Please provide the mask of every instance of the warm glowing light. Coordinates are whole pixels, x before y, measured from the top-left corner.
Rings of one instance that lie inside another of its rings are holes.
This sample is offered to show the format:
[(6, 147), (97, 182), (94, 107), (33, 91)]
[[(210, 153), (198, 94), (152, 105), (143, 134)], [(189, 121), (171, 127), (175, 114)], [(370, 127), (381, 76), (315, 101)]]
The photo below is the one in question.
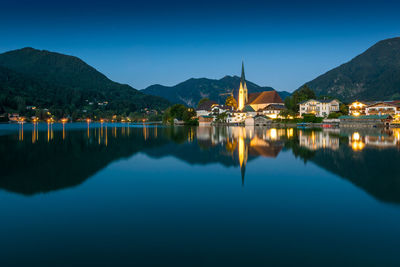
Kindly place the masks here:
[(360, 139), (360, 134), (358, 132), (354, 132), (352, 136), (352, 140), (357, 141), (361, 140)]
[(293, 128), (289, 128), (288, 130), (287, 128), (287, 136), (290, 137), (288, 138), (293, 137)]
[(67, 123), (68, 121), (68, 119), (66, 118), (62, 118), (61, 121), (63, 124)]
[(86, 120), (87, 123), (90, 123), (91, 121), (90, 117), (89, 119), (88, 117)]
[(272, 119), (275, 119), (279, 116), (276, 114), (267, 114), (268, 117)]
[(277, 130), (275, 128), (271, 128), (273, 129), (270, 129), (270, 137), (272, 140), (276, 140), (277, 138)]
[(354, 151), (358, 151), (362, 150), (365, 146), (365, 144), (361, 141), (355, 141), (353, 142), (352, 143), (352, 148)]

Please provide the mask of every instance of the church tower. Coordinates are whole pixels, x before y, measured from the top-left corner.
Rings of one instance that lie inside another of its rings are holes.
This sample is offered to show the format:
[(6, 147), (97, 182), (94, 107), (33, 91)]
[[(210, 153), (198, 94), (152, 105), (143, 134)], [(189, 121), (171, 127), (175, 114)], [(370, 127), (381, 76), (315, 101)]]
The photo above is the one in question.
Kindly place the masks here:
[(240, 82), (238, 97), (238, 110), (243, 110), (245, 106), (248, 101), (248, 92), (246, 83), (245, 79), (244, 64), (242, 61), (242, 70)]

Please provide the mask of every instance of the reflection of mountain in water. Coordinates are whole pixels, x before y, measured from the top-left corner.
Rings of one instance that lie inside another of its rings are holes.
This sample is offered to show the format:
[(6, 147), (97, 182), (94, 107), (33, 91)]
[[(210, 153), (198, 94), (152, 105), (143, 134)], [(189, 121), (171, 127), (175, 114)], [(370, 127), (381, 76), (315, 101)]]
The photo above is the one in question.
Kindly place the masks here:
[[(398, 143), (395, 139), (400, 136), (398, 130), (395, 129), (389, 132), (378, 130), (365, 130), (358, 132), (351, 130), (340, 131), (340, 135), (332, 133), (328, 139), (332, 141), (333, 149), (318, 149), (310, 155), (304, 152), (300, 153), (298, 148), (293, 148), (294, 153), (298, 152), (297, 155), (306, 160), (310, 160), (319, 166), (350, 181), (376, 198), (383, 201), (389, 202), (400, 203), (400, 174), (393, 169), (400, 161), (400, 156)], [(311, 131), (301, 133), (308, 138), (306, 144), (312, 143), (312, 139), (316, 141), (315, 136), (321, 135)], [(316, 144), (311, 147), (320, 146), (322, 144)], [(388, 147), (388, 142), (393, 145)], [(335, 145), (340, 142), (340, 146)], [(373, 139), (373, 143), (369, 142)]]
[(400, 152), (396, 149), (379, 150), (367, 148), (357, 154), (347, 145), (343, 143), (337, 151), (322, 150), (317, 152), (311, 161), (324, 168), (350, 181), (354, 184), (362, 188), (370, 194), (383, 201), (400, 203), (400, 174), (391, 168), (397, 166), (400, 161)]
[(239, 167), (238, 178), (241, 174), (243, 183), (244, 181), (247, 163), (258, 157), (277, 157), (282, 149), (291, 150), (294, 155), (305, 161), (311, 161), (323, 168), (348, 180), (378, 199), (389, 202), (400, 203), (400, 175), (392, 169), (400, 159), (399, 147), (400, 131), (360, 131), (318, 130), (270, 129), (258, 127), (201, 127), (195, 128), (177, 127), (173, 128), (155, 127), (120, 127), (93, 127), (89, 129), (82, 127), (69, 131), (61, 130), (53, 131), (51, 127), (43, 131), (27, 128), (17, 134), (9, 132), (0, 136), (0, 165), (2, 172), (0, 179), (0, 187), (6, 190), (27, 195), (42, 193), (78, 185), (112, 162), (122, 158), (127, 158), (139, 152), (156, 159), (168, 156), (172, 156), (186, 163), (203, 165), (217, 163), (227, 167)]
[(240, 167), (243, 180), (247, 162), (259, 156), (276, 157), (284, 144), (277, 140), (276, 132), (272, 132), (274, 140), (264, 140), (262, 135), (257, 135), (253, 129), (235, 128), (188, 128), (184, 127), (168, 128), (158, 128), (102, 127), (80, 128), (68, 131), (58, 127), (58, 131), (52, 130), (52, 126), (41, 126), (41, 132), (34, 128), (25, 126), (25, 130), (20, 130), (18, 134), (7, 134), (0, 137), (0, 166), (3, 171), (0, 181), (0, 187), (6, 190), (27, 195), (42, 193), (78, 185), (112, 162), (122, 158), (127, 158), (138, 152), (142, 152), (151, 157), (156, 158), (167, 156), (172, 156), (190, 164), (203, 164), (218, 163), (228, 167)]
[[(0, 164), (2, 171), (0, 182), (0, 187), (7, 190), (28, 195), (60, 189), (80, 184), (113, 161), (122, 158), (126, 158), (139, 151), (153, 147), (162, 145), (166, 143), (166, 139), (150, 138), (144, 143), (143, 129), (131, 128), (128, 137), (128, 131), (123, 128), (104, 128), (101, 135), (100, 128), (89, 130), (89, 139), (86, 131), (68, 131), (64, 141), (62, 131), (47, 132), (38, 132), (39, 138), (33, 142), (33, 134), (25, 130), (24, 140), (18, 141), (15, 135), (0, 136)], [(47, 141), (48, 135), (51, 140)]]
[(122, 158), (127, 158), (138, 152), (142, 152), (151, 157), (156, 158), (167, 156), (173, 156), (190, 164), (200, 164), (219, 163), (225, 166), (241, 167), (243, 176), (247, 161), (257, 157), (259, 152), (265, 156), (276, 156), (282, 147), (282, 143), (276, 147), (267, 142), (262, 143), (263, 148), (251, 145), (250, 154), (243, 155), (243, 151), (236, 140), (242, 140), (241, 144), (247, 148), (250, 144), (250, 140), (244, 131), (240, 137), (232, 137), (234, 133), (216, 128), (210, 129), (209, 135), (205, 138), (197, 138), (200, 133), (198, 128), (189, 128), (183, 127), (169, 128), (105, 127), (80, 128), (68, 131), (59, 127), (57, 131), (42, 125), (40, 131), (35, 127), (29, 127), (25, 124), (25, 129), (19, 131), (17, 135), (7, 131), (7, 134), (0, 136), (0, 166), (3, 171), (0, 180), (0, 187), (6, 190), (27, 195), (42, 193), (78, 185), (112, 162)]

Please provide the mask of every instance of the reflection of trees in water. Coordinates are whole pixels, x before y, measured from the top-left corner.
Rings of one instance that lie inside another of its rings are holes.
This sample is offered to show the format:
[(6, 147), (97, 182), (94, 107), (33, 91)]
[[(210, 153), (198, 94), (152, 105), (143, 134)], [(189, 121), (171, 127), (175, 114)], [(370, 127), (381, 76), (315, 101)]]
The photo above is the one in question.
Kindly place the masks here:
[[(352, 182), (380, 200), (400, 203), (400, 175), (393, 171), (400, 157), (397, 147), (390, 147), (396, 136), (400, 137), (400, 131), (382, 132), (357, 132), (356, 136), (353, 131), (336, 131), (280, 129), (269, 129), (262, 127), (130, 127), (108, 124), (108, 127), (91, 126), (87, 128), (72, 130), (47, 127), (38, 131), (38, 126), (30, 127), (24, 126), (23, 139), (21, 133), (0, 135), (0, 165), (2, 172), (0, 179), (0, 187), (7, 190), (28, 195), (55, 190), (78, 185), (115, 160), (130, 157), (139, 151), (153, 158), (172, 156), (187, 163), (204, 165), (214, 163), (240, 168), (240, 174), (244, 180), (247, 163), (258, 157), (277, 157), (281, 150), (291, 150), (294, 156), (302, 159), (305, 163), (309, 161)], [(354, 151), (351, 143), (353, 139), (369, 141), (374, 145), (367, 145), (362, 150)], [(382, 143), (380, 150), (375, 148)]]
[[(62, 131), (54, 131), (54, 137), (48, 141), (48, 131), (37, 132), (36, 127), (34, 132), (25, 131), (26, 138), (22, 141), (18, 141), (15, 135), (8, 135), (0, 136), (0, 166), (2, 170), (2, 175), (0, 179), (0, 187), (7, 190), (29, 195), (42, 192), (46, 192), (67, 187), (78, 185), (101, 169), (117, 159), (131, 156), (133, 154), (144, 149), (164, 145), (167, 141), (166, 139), (150, 138), (145, 142), (141, 128), (130, 128), (135, 134), (128, 134), (127, 129), (109, 127), (106, 129), (94, 128), (89, 130), (89, 138), (86, 130), (70, 131), (64, 136)], [(116, 131), (116, 136), (110, 135), (111, 131)], [(34, 134), (34, 139), (29, 135)]]
[[(390, 131), (383, 129), (344, 129), (337, 133), (334, 132), (330, 134), (332, 138), (337, 138), (339, 144), (338, 148), (332, 149), (328, 148), (324, 149), (311, 150), (306, 147), (302, 147), (296, 138), (285, 143), (285, 147), (289, 147), (292, 151), (294, 155), (300, 157), (305, 162), (310, 161), (327, 170), (348, 180), (381, 201), (400, 203), (400, 173), (396, 172), (395, 168), (400, 160), (400, 156), (398, 144), (394, 139), (398, 132), (397, 128)], [(311, 138), (311, 131), (303, 133)], [(362, 142), (363, 145), (354, 145)]]

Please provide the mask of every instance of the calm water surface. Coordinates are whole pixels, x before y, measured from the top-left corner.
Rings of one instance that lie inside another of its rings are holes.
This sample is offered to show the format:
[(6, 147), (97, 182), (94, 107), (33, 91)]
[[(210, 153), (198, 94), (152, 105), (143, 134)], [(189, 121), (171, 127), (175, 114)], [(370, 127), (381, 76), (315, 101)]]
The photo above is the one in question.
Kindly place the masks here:
[(219, 266), (281, 265), (304, 266), (399, 266), (400, 234), (400, 130), (309, 130), (235, 127), (223, 128), (201, 127), (197, 128), (148, 126), (129, 124), (85, 124), (0, 125), (0, 213), (0, 266), (61, 266), (98, 265), (113, 266), (121, 265)]

